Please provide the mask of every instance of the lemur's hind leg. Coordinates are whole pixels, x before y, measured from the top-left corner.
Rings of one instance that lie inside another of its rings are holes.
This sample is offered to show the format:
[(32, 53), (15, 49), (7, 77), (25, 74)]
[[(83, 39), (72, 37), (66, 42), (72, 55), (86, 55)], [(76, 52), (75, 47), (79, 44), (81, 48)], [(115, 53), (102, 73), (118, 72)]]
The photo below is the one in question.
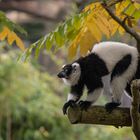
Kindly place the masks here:
[(114, 91), (112, 91), (111, 82), (111, 74), (109, 74), (103, 77), (102, 78), (103, 86), (104, 88), (103, 93), (107, 98), (108, 99), (112, 102), (107, 103), (105, 106), (105, 107), (108, 113), (109, 112), (110, 112), (119, 105), (120, 105), (120, 102), (116, 101), (115, 99), (119, 97), (114, 97), (113, 94)]
[(111, 101), (112, 97), (111, 99), (112, 95), (112, 90), (110, 80), (111, 82), (111, 74), (110, 73), (107, 75), (102, 77), (101, 80), (102, 78), (103, 88), (103, 94), (107, 99), (107, 100)]
[(110, 112), (115, 108), (121, 104), (121, 100), (123, 93), (124, 95), (124, 90), (126, 86), (126, 84), (125, 80), (121, 77), (115, 77), (111, 83), (112, 95), (112, 101), (106, 104), (105, 107), (108, 112)]
[(136, 63), (135, 61), (132, 65), (131, 63), (133, 62), (132, 56), (128, 54), (129, 55), (124, 56), (115, 66), (111, 74), (111, 80), (112, 96), (112, 102), (106, 104), (105, 106), (107, 110), (107, 111), (111, 112), (112, 110), (121, 104), (121, 100), (122, 96), (124, 93), (124, 91), (127, 85), (127, 81), (128, 83), (130, 79), (134, 76), (136, 67)]

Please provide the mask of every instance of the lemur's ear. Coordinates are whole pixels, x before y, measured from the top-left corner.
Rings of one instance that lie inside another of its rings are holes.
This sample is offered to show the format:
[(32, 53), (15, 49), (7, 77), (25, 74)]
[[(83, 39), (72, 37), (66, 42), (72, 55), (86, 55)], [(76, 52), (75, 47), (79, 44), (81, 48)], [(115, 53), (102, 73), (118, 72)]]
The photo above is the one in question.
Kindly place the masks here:
[(72, 66), (73, 69), (76, 69), (80, 67), (78, 63), (73, 63)]

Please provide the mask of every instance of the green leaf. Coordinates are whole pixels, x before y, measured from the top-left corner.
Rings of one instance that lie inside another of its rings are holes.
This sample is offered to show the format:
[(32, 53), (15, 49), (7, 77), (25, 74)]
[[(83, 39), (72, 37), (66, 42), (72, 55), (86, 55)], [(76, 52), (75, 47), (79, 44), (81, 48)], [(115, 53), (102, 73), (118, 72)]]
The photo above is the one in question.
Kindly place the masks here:
[(73, 30), (67, 34), (68, 41), (69, 39), (70, 41), (74, 39), (78, 33), (79, 33), (80, 29), (78, 30)]
[(43, 49), (44, 41), (46, 39), (42, 38), (37, 42), (35, 44), (36, 48), (35, 46), (36, 50), (35, 48), (35, 58), (37, 59), (39, 55), (39, 53), (41, 49), (42, 47)]
[(135, 6), (133, 4), (129, 4), (131, 5), (126, 9), (125, 13), (128, 15), (132, 16), (132, 15), (135, 11)]
[(72, 19), (72, 24), (75, 28), (76, 29), (80, 27), (81, 25), (81, 16), (77, 15)]
[(25, 56), (24, 61), (28, 61), (27, 60), (31, 54), (33, 49), (37, 46), (34, 44), (32, 44), (25, 52)]
[(58, 27), (54, 33), (56, 45), (59, 47), (62, 47), (64, 44), (65, 37), (64, 34), (64, 29), (61, 25), (60, 27)]
[(46, 48), (48, 52), (51, 48), (53, 44), (53, 33), (50, 33), (50, 35), (49, 33), (45, 43), (46, 44)]
[(24, 28), (16, 24), (13, 24), (15, 31), (19, 31), (18, 32), (27, 36), (27, 33)]
[(136, 10), (133, 14), (133, 16), (136, 20), (140, 18), (140, 10)]

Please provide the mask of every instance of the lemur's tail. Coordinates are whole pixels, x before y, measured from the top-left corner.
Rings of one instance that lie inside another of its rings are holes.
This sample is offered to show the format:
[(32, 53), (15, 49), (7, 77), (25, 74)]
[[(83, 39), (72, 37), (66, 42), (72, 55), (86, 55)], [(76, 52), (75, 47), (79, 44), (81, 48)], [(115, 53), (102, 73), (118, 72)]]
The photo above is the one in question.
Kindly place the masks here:
[(135, 79), (140, 79), (140, 57), (139, 57), (137, 69), (136, 73), (132, 80), (131, 80), (129, 84), (128, 82), (126, 89), (125, 89), (130, 96), (132, 96), (131, 91), (131, 81)]

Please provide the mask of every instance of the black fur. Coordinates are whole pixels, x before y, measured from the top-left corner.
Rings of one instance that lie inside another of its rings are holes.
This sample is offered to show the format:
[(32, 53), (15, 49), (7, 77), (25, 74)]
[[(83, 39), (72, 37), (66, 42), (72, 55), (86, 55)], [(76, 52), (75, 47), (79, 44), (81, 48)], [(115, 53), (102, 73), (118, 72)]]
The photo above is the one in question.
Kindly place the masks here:
[(109, 73), (106, 66), (105, 62), (97, 55), (93, 53), (94, 54), (91, 54), (87, 56), (76, 61), (76, 62), (80, 64), (81, 70), (81, 76), (80, 79), (82, 80), (77, 83), (80, 84), (80, 82), (83, 82), (86, 86), (88, 90), (88, 93), (90, 93), (94, 91), (94, 90), (98, 88), (103, 87), (102, 80), (101, 82), (101, 77), (107, 75)]
[(66, 76), (69, 76), (71, 74), (72, 70), (72, 66), (69, 64), (70, 65), (66, 65), (63, 69), (64, 72), (65, 70)]
[(71, 86), (71, 88), (70, 93), (76, 95), (77, 96), (77, 100), (80, 100), (78, 99), (82, 96), (84, 87), (84, 81), (82, 80), (82, 76), (81, 76), (78, 82), (79, 83), (73, 86)]
[(67, 79), (71, 73), (72, 71), (72, 65), (69, 64), (65, 66), (64, 67), (61, 72), (59, 72), (57, 76), (60, 78), (66, 78)]
[(87, 110), (89, 107), (89, 105), (90, 107), (92, 103), (88, 101), (81, 101), (83, 100), (79, 101), (79, 103), (78, 103), (81, 109), (82, 110), (88, 111)]
[(138, 60), (137, 70), (135, 75), (132, 79), (127, 85), (126, 89), (125, 89), (130, 96), (132, 96), (131, 89), (131, 82), (135, 79), (140, 79), (140, 57)]
[(119, 61), (118, 62), (115, 66), (112, 72), (111, 77), (111, 81), (114, 79), (112, 78), (116, 78), (114, 77), (119, 76), (124, 73), (127, 68), (128, 68), (131, 63), (132, 58), (133, 57), (129, 54), (125, 56)]
[(110, 102), (106, 104), (105, 105), (106, 111), (110, 113), (111, 113), (113, 109), (115, 109), (118, 105), (119, 107), (120, 103)]

